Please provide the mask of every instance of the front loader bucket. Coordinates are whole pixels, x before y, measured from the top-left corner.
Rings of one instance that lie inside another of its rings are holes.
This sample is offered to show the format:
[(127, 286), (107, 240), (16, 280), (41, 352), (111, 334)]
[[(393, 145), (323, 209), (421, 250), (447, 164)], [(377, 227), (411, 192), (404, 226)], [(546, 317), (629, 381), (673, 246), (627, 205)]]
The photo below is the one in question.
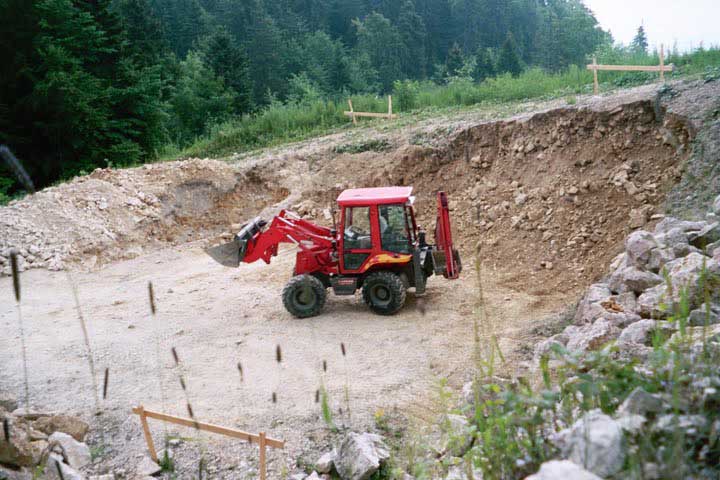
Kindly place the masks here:
[(205, 251), (209, 256), (222, 265), (228, 267), (238, 267), (240, 263), (240, 248), (237, 237), (233, 241), (211, 247), (206, 248)]
[(231, 242), (225, 243), (204, 249), (208, 255), (219, 263), (224, 266), (237, 268), (244, 258), (249, 246), (257, 234), (262, 232), (262, 230), (267, 224), (267, 222), (258, 217), (246, 224)]

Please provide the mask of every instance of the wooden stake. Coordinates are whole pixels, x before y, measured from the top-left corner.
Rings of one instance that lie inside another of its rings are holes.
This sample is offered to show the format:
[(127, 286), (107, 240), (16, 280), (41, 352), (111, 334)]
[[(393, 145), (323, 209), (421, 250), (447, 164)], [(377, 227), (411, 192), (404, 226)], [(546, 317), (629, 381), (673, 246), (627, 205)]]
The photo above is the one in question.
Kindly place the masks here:
[(665, 83), (664, 66), (664, 46), (665, 45), (661, 44), (659, 58), (660, 56), (660, 76), (661, 82)]
[(157, 463), (158, 459), (157, 455), (149, 427), (147, 420), (146, 414), (143, 406), (137, 407), (137, 412), (140, 417), (145, 439), (146, 441), (151, 459)]
[(388, 119), (392, 119), (393, 115), (392, 102), (392, 97), (390, 94), (388, 97)]
[(594, 90), (594, 94), (597, 95), (599, 94), (599, 87), (598, 76), (597, 63), (596, 56), (593, 56), (593, 64)]
[(353, 124), (356, 125), (357, 125), (357, 121), (355, 115), (354, 116), (354, 111), (351, 99), (348, 99), (348, 102), (350, 111), (350, 115), (352, 118)]
[[(251, 443), (259, 443), (260, 439), (259, 435), (257, 435), (242, 431), (221, 426), (165, 414), (149, 410), (145, 410), (142, 406), (132, 408), (133, 413), (143, 416), (146, 418), (154, 419), (213, 433), (227, 436), (247, 441)], [(265, 437), (265, 445), (275, 448), (284, 448), (284, 441)]]
[(265, 432), (260, 432), (259, 435), (260, 438), (259, 443), (259, 466), (260, 480), (266, 480), (266, 436)]

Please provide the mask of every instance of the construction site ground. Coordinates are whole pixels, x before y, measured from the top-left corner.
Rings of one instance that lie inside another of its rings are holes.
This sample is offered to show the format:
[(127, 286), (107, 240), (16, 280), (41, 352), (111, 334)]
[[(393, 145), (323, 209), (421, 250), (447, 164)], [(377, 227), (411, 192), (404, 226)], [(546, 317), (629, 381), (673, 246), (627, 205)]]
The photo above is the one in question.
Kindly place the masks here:
[[(456, 390), (472, 376), (476, 359), (475, 326), (479, 326), (480, 349), (483, 353), (496, 335), (503, 355), (496, 374), (509, 375), (530, 364), (533, 342), (560, 325), (584, 288), (599, 277), (620, 250), (627, 232), (662, 218), (665, 198), (682, 177), (692, 141), (720, 93), (720, 83), (674, 83), (671, 94), (658, 94), (658, 86), (646, 86), (604, 97), (580, 97), (572, 107), (559, 100), (524, 106), (528, 114), (492, 122), (482, 109), (398, 127), (381, 122), (325, 137), (222, 161), (192, 160), (155, 164), (129, 170), (100, 170), (0, 208), (1, 249), (23, 248), (22, 302), (31, 404), (38, 410), (78, 414), (92, 423), (92, 444), (104, 446), (96, 471), (132, 470), (146, 450), (138, 418), (129, 413), (134, 404), (186, 417), (188, 401), (199, 420), (236, 427), (288, 440), (286, 450), (270, 452), (271, 476), (298, 469), (297, 460), (327, 450), (334, 437), (322, 414), (316, 391), (325, 386), (335, 425), (360, 430), (372, 429), (378, 415), (401, 416), (409, 428), (435, 420), (437, 391), (444, 378)], [(449, 192), (456, 241), (466, 266), (459, 282), (433, 277), (422, 300), (409, 295), (405, 309), (393, 317), (375, 316), (362, 303), (362, 297), (329, 297), (323, 315), (300, 321), (283, 309), (280, 293), (294, 266), (294, 249), (288, 245), (270, 265), (258, 263), (230, 270), (214, 263), (202, 250), (257, 214), (267, 217), (286, 207), (322, 224), (331, 225), (330, 206), (342, 188), (393, 184), (415, 185), (421, 222), (430, 230), (434, 225), (434, 192), (441, 188)], [(256, 461), (254, 446), (153, 422), (152, 429), (159, 444), (167, 431), (182, 438), (174, 448), (180, 473), (195, 470), (198, 453), (206, 456), (216, 478), (244, 478)], [(11, 278), (0, 278), (0, 389), (22, 396), (24, 382), (17, 308), (13, 302)], [(95, 405), (85, 345), (71, 290), (73, 283), (78, 293), (100, 384), (104, 369), (109, 369), (107, 399), (101, 399), (102, 415), (92, 416)], [(157, 314), (151, 317), (147, 283), (154, 285)], [(181, 362), (177, 368), (170, 351), (174, 346)], [(276, 361), (276, 346), (282, 349), (282, 363)], [(181, 374), (188, 391), (180, 389)]]

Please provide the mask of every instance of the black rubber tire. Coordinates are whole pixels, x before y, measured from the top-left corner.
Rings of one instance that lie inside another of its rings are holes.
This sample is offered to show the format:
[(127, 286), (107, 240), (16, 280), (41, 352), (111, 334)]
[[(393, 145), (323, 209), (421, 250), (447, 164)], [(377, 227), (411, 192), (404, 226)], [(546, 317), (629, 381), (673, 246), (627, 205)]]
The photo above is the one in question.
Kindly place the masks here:
[(381, 315), (392, 315), (399, 311), (404, 305), (406, 298), (406, 288), (402, 280), (397, 274), (387, 271), (380, 271), (369, 274), (364, 281), (363, 286), (363, 298), (365, 302), (372, 311)]
[(326, 289), (318, 278), (311, 275), (299, 275), (293, 277), (285, 286), (282, 293), (283, 303), (288, 312), (298, 318), (306, 318), (318, 315), (323, 309), (327, 296)]

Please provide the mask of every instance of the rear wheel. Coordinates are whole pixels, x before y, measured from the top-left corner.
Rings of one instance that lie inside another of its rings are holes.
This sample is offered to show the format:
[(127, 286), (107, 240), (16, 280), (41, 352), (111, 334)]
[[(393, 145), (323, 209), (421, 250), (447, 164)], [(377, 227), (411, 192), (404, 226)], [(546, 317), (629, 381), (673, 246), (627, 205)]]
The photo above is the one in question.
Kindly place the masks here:
[(310, 275), (299, 275), (292, 278), (283, 289), (282, 297), (285, 308), (294, 316), (298, 318), (305, 318), (318, 315), (321, 311), (326, 301), (326, 289), (319, 279)]
[(406, 297), (406, 287), (400, 277), (394, 273), (385, 271), (370, 273), (363, 283), (363, 298), (365, 302), (373, 312), (382, 315), (391, 315), (399, 311), (404, 305)]

